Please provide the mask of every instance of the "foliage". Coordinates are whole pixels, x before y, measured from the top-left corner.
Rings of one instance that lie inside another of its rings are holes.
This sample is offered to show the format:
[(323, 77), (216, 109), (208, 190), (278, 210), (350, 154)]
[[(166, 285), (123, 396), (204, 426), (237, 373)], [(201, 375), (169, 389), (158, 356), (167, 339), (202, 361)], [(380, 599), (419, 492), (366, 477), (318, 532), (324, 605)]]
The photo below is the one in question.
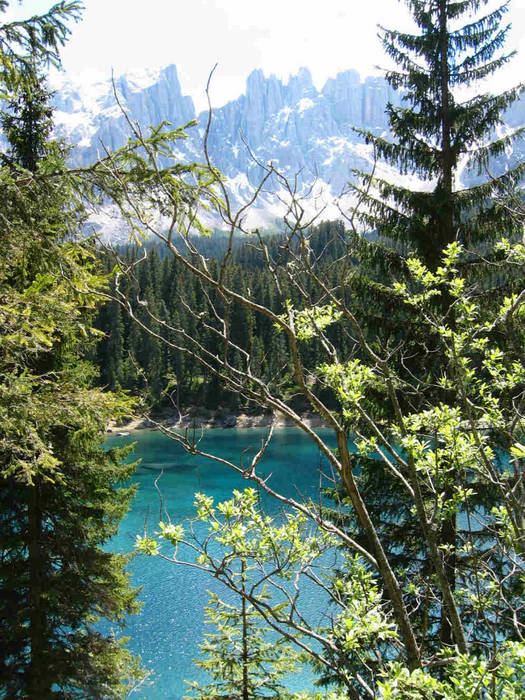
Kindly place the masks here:
[(46, 141), (51, 129), (48, 94), (41, 84), (40, 68), (46, 61), (57, 62), (56, 51), (67, 35), (66, 19), (77, 14), (79, 3), (60, 3), (44, 17), (0, 27), (4, 88), (10, 92), (1, 120), (9, 143), (0, 168), (0, 237), (3, 253), (0, 269), (0, 420), (3, 428), (0, 443), (1, 591), (1, 639), (0, 688), (5, 697), (122, 697), (141, 675), (136, 660), (113, 634), (102, 634), (97, 624), (102, 617), (120, 626), (126, 614), (137, 611), (136, 592), (130, 585), (125, 569), (128, 558), (105, 551), (103, 546), (116, 531), (134, 493), (126, 484), (134, 468), (121, 462), (130, 450), (106, 451), (100, 447), (108, 420), (130, 413), (133, 401), (92, 388), (96, 372), (82, 357), (86, 346), (98, 338), (90, 323), (101, 292), (108, 283), (88, 245), (75, 241), (83, 217), (68, 179), (57, 175), (64, 167), (64, 154), (58, 145)]
[[(490, 157), (497, 157), (517, 134), (490, 142), (503, 110), (518, 96), (520, 89), (459, 103), (455, 88), (490, 73), (508, 59), (498, 54), (507, 30), (498, 29), (505, 7), (478, 18), (476, 14), (484, 2), (409, 1), (419, 34), (383, 31), (384, 44), (401, 69), (388, 75), (391, 84), (405, 86), (407, 106), (390, 112), (394, 145), (375, 135), (363, 134), (378, 155), (405, 172), (417, 172), (432, 185), (418, 191), (366, 174), (356, 190), (362, 206), (348, 220), (378, 229), (377, 245), (337, 226), (332, 237), (340, 253), (328, 259), (310, 243), (316, 239), (293, 185), (268, 165), (260, 187), (273, 175), (290, 198), (286, 232), (275, 248), (255, 230), (252, 241), (269, 287), (257, 293), (230, 274), (235, 268), (234, 239), (247, 233), (244, 207), (234, 213), (224, 181), (212, 170), (199, 172), (207, 203), (215, 206), (229, 227), (227, 250), (218, 261), (209, 261), (188, 237), (196, 211), (194, 195), (183, 225), (177, 188), (161, 196), (161, 212), (179, 226), (154, 225), (149, 207), (159, 200), (142, 190), (136, 203), (133, 186), (125, 187), (119, 199), (134, 201), (135, 226), (154, 234), (182, 272), (195, 280), (194, 297), (180, 296), (188, 327), (178, 317), (164, 318), (147, 303), (135, 307), (125, 296), (125, 273), (117, 280), (114, 297), (143, 330), (200, 367), (201, 377), (240, 397), (240, 401), (286, 417), (310, 437), (324, 459), (335, 502), (305, 502), (273, 491), (272, 480), (257, 471), (273, 432), (248, 464), (205, 455), (229, 466), (292, 510), (282, 528), (251, 512), (245, 524), (237, 519), (244, 506), (240, 494), (217, 510), (205, 496), (199, 499), (200, 517), (211, 527), (204, 539), (188, 540), (178, 525), (165, 525), (162, 536), (138, 541), (140, 550), (208, 570), (255, 607), (269, 624), (298, 645), (344, 697), (373, 697), (390, 692), (401, 696), (475, 692), (519, 694), (522, 688), (524, 492), (523, 484), (524, 404), (523, 246), (519, 242), (525, 213), (506, 199), (523, 173), (523, 165), (465, 191), (454, 184), (460, 158), (470, 153), (482, 174)], [(326, 630), (311, 624), (300, 614), (301, 584), (305, 578), (324, 588), (335, 606)], [(284, 596), (282, 611), (250, 596), (234, 578), (242, 560)], [(250, 333), (242, 333), (242, 316), (276, 334), (264, 352), (280, 354), (274, 377), (269, 375)], [(313, 568), (318, 553), (332, 547), (340, 551), (328, 580)], [(312, 429), (302, 413), (307, 406), (323, 417), (338, 448)], [(168, 433), (193, 453), (202, 454), (195, 433), (173, 430)], [(157, 156), (138, 135), (146, 153), (140, 168), (153, 168)], [(162, 552), (162, 537), (178, 547), (171, 558)], [(183, 560), (177, 553), (183, 543), (197, 558)], [(214, 541), (227, 549), (224, 555), (211, 551)], [(281, 581), (298, 582), (292, 594)], [(165, 193), (163, 177), (157, 180), (158, 191)], [(187, 252), (171, 243), (176, 236)]]
[(489, 668), (486, 659), (477, 657), (460, 655), (452, 658), (447, 680), (441, 681), (419, 669), (411, 673), (396, 663), (390, 666), (387, 680), (377, 682), (383, 700), (405, 699), (425, 699), (432, 700), (437, 697), (447, 700), (467, 700), (474, 697), (483, 700), (491, 698), (503, 698), (511, 700), (517, 700), (522, 696), (523, 682), (525, 675), (525, 668), (524, 664), (525, 650), (523, 643), (508, 642), (504, 643), (493, 659), (493, 667)]

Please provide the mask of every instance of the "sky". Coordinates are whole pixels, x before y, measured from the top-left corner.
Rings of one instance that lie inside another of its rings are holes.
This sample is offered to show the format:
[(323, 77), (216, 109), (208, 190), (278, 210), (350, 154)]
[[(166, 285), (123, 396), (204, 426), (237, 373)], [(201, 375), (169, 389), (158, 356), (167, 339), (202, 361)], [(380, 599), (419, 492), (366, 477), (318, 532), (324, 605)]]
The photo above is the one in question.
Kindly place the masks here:
[[(376, 35), (378, 23), (390, 28), (410, 30), (410, 19), (403, 2), (398, 0), (227, 0), (85, 0), (85, 9), (82, 21), (73, 26), (70, 40), (62, 54), (64, 69), (69, 74), (88, 77), (110, 77), (112, 69), (116, 75), (133, 70), (156, 68), (171, 64), (177, 66), (183, 93), (191, 95), (198, 110), (205, 107), (205, 88), (209, 72), (217, 62), (211, 89), (212, 104), (217, 108), (244, 91), (246, 78), (253, 69), (260, 68), (268, 75), (272, 73), (285, 80), (303, 66), (310, 68), (315, 85), (320, 89), (327, 78), (347, 69), (356, 69), (362, 76), (379, 74), (378, 67), (389, 66)], [(525, 0), (511, 0), (508, 19), (513, 25), (507, 45), (507, 49), (518, 49), (521, 53), (489, 89), (498, 90), (523, 80), (522, 67), (525, 61)], [(51, 6), (50, 0), (12, 0), (7, 16), (0, 16), (0, 21), (44, 11)]]

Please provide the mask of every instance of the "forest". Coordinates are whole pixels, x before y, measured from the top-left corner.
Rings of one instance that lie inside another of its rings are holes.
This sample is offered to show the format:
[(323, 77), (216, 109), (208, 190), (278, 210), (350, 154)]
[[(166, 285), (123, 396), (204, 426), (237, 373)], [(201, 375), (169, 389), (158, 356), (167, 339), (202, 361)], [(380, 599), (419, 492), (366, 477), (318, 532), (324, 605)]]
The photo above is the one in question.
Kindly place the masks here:
[[(185, 353), (175, 351), (135, 323), (116, 300), (101, 306), (94, 326), (104, 333), (91, 360), (99, 367), (101, 383), (113, 391), (119, 387), (143, 398), (146, 406), (155, 413), (174, 406), (184, 409), (191, 406), (215, 409), (221, 406), (230, 412), (242, 410), (261, 411), (260, 407), (243, 399), (241, 394), (228, 391), (213, 372), (202, 371)], [(218, 352), (220, 344), (195, 316), (195, 309), (209, 316), (211, 308), (203, 297), (200, 283), (177, 259), (166, 255), (161, 247), (153, 246), (144, 263), (138, 266), (137, 276), (125, 278), (122, 292), (132, 305), (133, 313), (148, 323), (151, 314), (157, 319), (157, 328), (163, 323), (184, 328), (191, 338), (203, 343), (213, 352)], [(268, 383), (273, 383), (280, 396), (290, 398), (297, 390), (292, 371), (286, 367), (289, 351), (285, 337), (280, 337), (277, 330), (269, 320), (238, 304), (232, 307), (230, 321), (232, 342), (248, 351), (259, 375)], [(257, 248), (245, 243), (234, 252), (224, 280), (243, 295), (249, 289), (252, 297), (276, 314), (284, 312), (283, 298), (290, 299), (294, 305), (301, 302), (300, 295), (284, 273), (280, 275), (281, 294), (275, 289), (271, 274), (265, 267), (264, 260)], [(320, 256), (327, 275), (335, 282), (337, 273), (331, 265), (344, 251), (344, 245), (339, 236), (344, 233), (341, 222), (327, 222), (312, 229), (309, 238), (313, 253)], [(210, 259), (211, 274), (216, 273), (227, 246), (227, 239), (205, 239), (194, 241), (200, 253)], [(141, 248), (131, 244), (117, 253), (126, 266), (142, 257)], [(268, 236), (266, 244), (272, 256), (278, 257), (287, 240), (281, 235)], [(342, 352), (348, 351), (349, 343), (340, 327), (333, 327), (333, 341)], [(309, 349), (311, 369), (319, 363), (321, 356), (319, 346), (314, 339)], [(115, 256), (106, 252), (105, 264), (109, 273), (115, 262)], [(243, 365), (239, 356), (231, 360), (240, 370)], [(214, 306), (218, 300), (216, 294), (209, 302)], [(304, 400), (298, 403), (308, 410), (308, 403)], [(145, 301), (148, 312), (140, 312)], [(283, 264), (287, 263), (289, 255), (284, 255)]]
[[(523, 129), (503, 130), (504, 115), (525, 87), (461, 98), (461, 90), (495, 73), (513, 57), (505, 53), (507, 4), (495, 6), (483, 0), (406, 0), (415, 28), (411, 34), (380, 27), (380, 41), (397, 68), (386, 73), (388, 83), (403, 94), (402, 106), (387, 105), (391, 136), (362, 131), (363, 144), (398, 173), (390, 180), (377, 171), (353, 173), (349, 185), (355, 204), (332, 223), (308, 215), (302, 194), (272, 163), (260, 164), (261, 179), (247, 204), (235, 208), (226, 180), (210, 161), (205, 127), (202, 162), (179, 162), (175, 147), (193, 125), (153, 124), (146, 133), (124, 111), (130, 140), (86, 168), (68, 166), (69, 145), (53, 140), (53, 111), (45, 79), (83, 11), (80, 1), (57, 2), (46, 14), (0, 25), (1, 130), (0, 260), (0, 519), (0, 696), (7, 698), (139, 698), (145, 671), (120, 637), (102, 632), (101, 619), (120, 627), (139, 607), (137, 587), (131, 584), (128, 565), (133, 557), (159, 557), (169, 566), (193, 566), (225, 586), (236, 606), (213, 594), (205, 614), (213, 626), (197, 664), (209, 672), (209, 683), (188, 686), (190, 698), (401, 699), (522, 699), (525, 680), (525, 331), (524, 162), (494, 175), (490, 165), (523, 137)], [(132, 448), (103, 449), (107, 425), (140, 413), (153, 418), (169, 406), (243, 411), (285, 418), (309, 439), (334, 476), (315, 500), (282, 494), (260, 470), (275, 430), (272, 422), (257, 452), (230, 460), (204, 450), (197, 430), (178, 425), (158, 427), (188, 451), (229, 467), (245, 479), (248, 488), (217, 504), (209, 494), (196, 493), (194, 521), (175, 523), (163, 509), (137, 535), (135, 552), (115, 554), (109, 546), (134, 497)], [(247, 225), (246, 212), (272, 180), (286, 193), (282, 231), (271, 236)], [(84, 235), (88, 209), (115, 206), (131, 242), (117, 247)], [(331, 602), (323, 624), (312, 624), (301, 612), (308, 585), (321, 588)], [(294, 693), (285, 682), (301, 662), (313, 668), (317, 681), (312, 692)], [(261, 506), (261, 492), (283, 505), (280, 517), (270, 517)], [(457, 176), (465, 161), (478, 178), (471, 187), (462, 186)], [(319, 415), (331, 438), (313, 429), (304, 416), (307, 411)], [(220, 236), (203, 222), (211, 209), (225, 225)], [(417, 176), (422, 186), (404, 185), (406, 173)], [(10, 2), (0, 0), (0, 19)]]

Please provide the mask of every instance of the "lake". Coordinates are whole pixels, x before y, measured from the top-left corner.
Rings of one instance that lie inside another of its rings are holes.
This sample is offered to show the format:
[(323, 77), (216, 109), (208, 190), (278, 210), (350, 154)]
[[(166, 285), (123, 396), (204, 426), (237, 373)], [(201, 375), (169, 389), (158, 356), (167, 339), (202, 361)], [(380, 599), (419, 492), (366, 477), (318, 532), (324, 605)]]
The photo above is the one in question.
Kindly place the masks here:
[[(133, 653), (141, 656), (143, 665), (152, 675), (131, 697), (136, 698), (182, 700), (187, 688), (184, 680), (205, 680), (205, 674), (194, 667), (191, 660), (198, 656), (204, 632), (212, 631), (203, 621), (203, 609), (207, 602), (209, 589), (228, 599), (223, 586), (204, 572), (172, 564), (156, 557), (138, 556), (130, 564), (134, 584), (144, 586), (139, 598), (144, 604), (140, 613), (130, 618), (124, 634), (130, 637), (129, 647)], [(194, 493), (200, 491), (212, 496), (218, 501), (229, 499), (233, 489), (245, 489), (251, 484), (228, 467), (186, 453), (179, 445), (160, 433), (152, 431), (139, 431), (128, 436), (109, 436), (107, 446), (121, 445), (137, 441), (134, 457), (142, 460), (134, 478), (139, 485), (137, 496), (110, 547), (119, 553), (132, 551), (137, 533), (143, 534), (146, 521), (150, 534), (156, 530), (159, 519), (159, 497), (153, 482), (163, 469), (159, 484), (172, 522), (179, 522), (194, 516)], [(326, 462), (321, 463), (319, 452), (307, 436), (296, 429), (277, 429), (259, 472), (265, 475), (272, 474), (270, 483), (274, 489), (296, 498), (314, 496), (318, 492), (320, 468), (326, 471)], [(207, 431), (201, 444), (202, 449), (214, 453), (238, 463), (240, 454), (245, 450), (257, 451), (266, 433), (264, 429), (225, 430), (215, 429)], [(308, 612), (312, 619), (322, 622), (326, 604), (324, 597), (318, 594), (309, 597)], [(290, 681), (289, 685), (292, 690), (311, 689), (312, 674), (306, 667), (299, 677)], [(263, 507), (269, 514), (278, 514), (281, 506), (268, 497), (262, 497)]]

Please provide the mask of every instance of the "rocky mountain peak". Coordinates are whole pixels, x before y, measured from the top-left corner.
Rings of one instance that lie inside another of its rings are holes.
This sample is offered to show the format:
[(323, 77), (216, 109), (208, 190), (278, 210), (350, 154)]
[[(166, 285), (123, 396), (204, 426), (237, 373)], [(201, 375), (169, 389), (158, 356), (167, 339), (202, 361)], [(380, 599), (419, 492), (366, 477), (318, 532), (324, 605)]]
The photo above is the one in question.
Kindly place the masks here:
[[(317, 182), (329, 198), (336, 196), (345, 188), (353, 169), (370, 170), (372, 151), (353, 130), (354, 126), (382, 133), (389, 129), (385, 106), (390, 102), (400, 105), (400, 96), (380, 77), (361, 78), (355, 70), (344, 71), (327, 80), (321, 91), (317, 89), (307, 68), (302, 68), (285, 83), (273, 74), (268, 77), (258, 68), (247, 77), (245, 94), (214, 110), (208, 145), (213, 162), (230, 179), (233, 199), (243, 201), (259, 180), (263, 172), (250, 153), (261, 163), (270, 162), (292, 181), (297, 176), (300, 188), (308, 189)], [(74, 145), (73, 159), (76, 164), (88, 164), (96, 159), (100, 141), (110, 149), (121, 147), (129, 136), (128, 126), (114, 98), (111, 82), (97, 80), (85, 86), (63, 80), (55, 97), (57, 132)], [(196, 117), (192, 99), (182, 93), (176, 66), (172, 65), (156, 71), (148, 71), (120, 76), (115, 82), (123, 107), (143, 128), (166, 120), (179, 127)], [(176, 159), (202, 161), (202, 129), (192, 129), (188, 139), (177, 144)], [(280, 184), (273, 182), (259, 201), (261, 220), (273, 220), (280, 205), (277, 193)], [(510, 121), (523, 123), (523, 100), (509, 112)], [(339, 215), (338, 210), (327, 209), (325, 218)], [(197, 116), (201, 124), (207, 122), (207, 112)]]

